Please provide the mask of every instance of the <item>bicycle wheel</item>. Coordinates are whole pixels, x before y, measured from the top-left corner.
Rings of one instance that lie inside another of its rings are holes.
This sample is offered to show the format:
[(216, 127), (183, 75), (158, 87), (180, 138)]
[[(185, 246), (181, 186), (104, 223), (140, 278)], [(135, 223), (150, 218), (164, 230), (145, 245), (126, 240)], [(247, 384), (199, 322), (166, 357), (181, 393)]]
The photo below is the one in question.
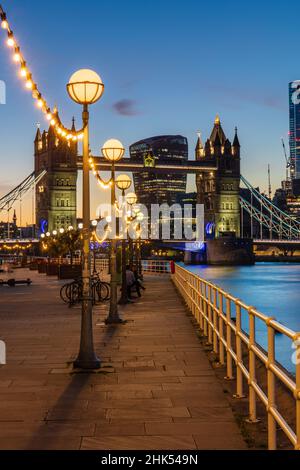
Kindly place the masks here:
[(60, 290), (60, 296), (61, 300), (65, 303), (69, 303), (68, 291), (69, 285), (70, 284), (66, 284), (62, 286)]
[(96, 290), (97, 288), (98, 301), (104, 301), (108, 300), (110, 295), (110, 291), (108, 286), (107, 283), (101, 282), (99, 282), (98, 281)]
[(70, 306), (75, 305), (73, 304), (79, 303), (82, 299), (82, 286), (80, 283), (76, 282), (75, 282), (70, 285)]

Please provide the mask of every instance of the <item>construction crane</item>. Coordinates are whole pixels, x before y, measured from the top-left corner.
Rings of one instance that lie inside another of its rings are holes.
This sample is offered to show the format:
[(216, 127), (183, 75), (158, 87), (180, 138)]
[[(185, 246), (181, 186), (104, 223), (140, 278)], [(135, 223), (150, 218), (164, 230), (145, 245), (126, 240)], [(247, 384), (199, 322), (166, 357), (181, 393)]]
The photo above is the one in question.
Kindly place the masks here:
[[(281, 138), (284, 154), (286, 162), (286, 181), (287, 181), (294, 176), (295, 168), (294, 162), (292, 162), (291, 158), (288, 158), (285, 143), (283, 137)], [(290, 176), (289, 174), (290, 172)]]
[(270, 202), (272, 198), (272, 194), (271, 177), (271, 171), (270, 164), (268, 164), (268, 192)]

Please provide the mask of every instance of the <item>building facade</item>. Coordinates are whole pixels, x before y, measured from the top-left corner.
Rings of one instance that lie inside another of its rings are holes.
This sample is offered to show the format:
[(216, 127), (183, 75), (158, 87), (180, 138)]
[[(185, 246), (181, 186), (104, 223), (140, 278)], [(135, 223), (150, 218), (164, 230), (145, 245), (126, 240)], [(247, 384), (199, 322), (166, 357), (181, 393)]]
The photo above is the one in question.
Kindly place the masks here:
[(300, 178), (300, 80), (296, 80), (289, 84), (289, 117), (290, 127), (289, 134), (290, 156), (292, 168), (294, 171), (291, 170), (291, 178)]
[[(41, 171), (46, 170), (47, 172), (36, 188), (36, 225), (39, 233), (50, 232), (62, 228), (66, 229), (70, 226), (76, 227), (76, 200), (77, 178), (77, 142), (60, 140), (55, 134), (50, 125), (49, 131), (41, 133), (39, 128), (34, 142), (35, 154), (35, 171), (36, 177)], [(74, 119), (73, 121), (73, 130), (75, 130)]]
[(198, 139), (195, 151), (196, 160), (206, 159), (212, 167), (216, 167), (218, 169), (211, 172), (204, 172), (199, 174), (196, 179), (198, 198), (198, 203), (204, 205), (206, 238), (217, 238), (228, 235), (238, 237), (240, 237), (240, 205), (239, 201), (240, 179), (240, 145), (236, 130), (234, 139), (232, 144), (227, 138), (222, 128), (219, 117), (217, 116), (210, 137), (203, 146), (200, 136)]
[(154, 171), (151, 172), (151, 168), (157, 164), (176, 165), (185, 164), (188, 159), (188, 139), (180, 135), (165, 135), (145, 139), (135, 143), (130, 146), (130, 159), (134, 162), (139, 163), (143, 162), (145, 165), (145, 171), (133, 174), (135, 189), (139, 203), (143, 204), (149, 209), (152, 204), (161, 204), (165, 203), (172, 205), (176, 203), (178, 194), (186, 194), (186, 187), (187, 177), (186, 173), (172, 173), (172, 171), (159, 174)]

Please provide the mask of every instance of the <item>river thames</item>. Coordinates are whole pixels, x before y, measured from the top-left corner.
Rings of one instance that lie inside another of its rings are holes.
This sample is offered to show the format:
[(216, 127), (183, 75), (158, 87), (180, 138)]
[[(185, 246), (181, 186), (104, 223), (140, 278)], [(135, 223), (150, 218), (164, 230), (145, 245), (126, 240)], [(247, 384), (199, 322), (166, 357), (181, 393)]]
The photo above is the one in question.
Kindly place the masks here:
[[(293, 330), (300, 331), (300, 264), (278, 263), (258, 263), (253, 266), (223, 267), (217, 267), (201, 265), (185, 267), (191, 271), (221, 287), (236, 297), (241, 299), (247, 304), (253, 306), (261, 312), (269, 316), (273, 316), (282, 323)], [(291, 341), (287, 339), (282, 335), (276, 335), (276, 358), (285, 368), (294, 373), (295, 367), (292, 361), (292, 356), (294, 351), (291, 346)], [(260, 322), (257, 322), (256, 329), (258, 342), (265, 348), (267, 343), (266, 328)], [(247, 322), (244, 318), (243, 327), (247, 332)]]

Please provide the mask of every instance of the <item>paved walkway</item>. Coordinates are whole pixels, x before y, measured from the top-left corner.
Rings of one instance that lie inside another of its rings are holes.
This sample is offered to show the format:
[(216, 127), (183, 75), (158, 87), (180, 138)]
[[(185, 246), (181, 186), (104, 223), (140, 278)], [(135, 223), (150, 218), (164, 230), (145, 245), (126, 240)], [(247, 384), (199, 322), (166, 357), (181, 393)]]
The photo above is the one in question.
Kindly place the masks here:
[(59, 299), (60, 281), (26, 271), (18, 273), (18, 277), (31, 276), (35, 283), (31, 287), (0, 288), (0, 338), (6, 341), (8, 353), (7, 366), (0, 366), (0, 449), (241, 449), (245, 446), (223, 391), (196, 336), (195, 331), (169, 278), (159, 277), (147, 278), (147, 290), (141, 300), (122, 309), (123, 317), (129, 321), (125, 326), (107, 327), (103, 325), (107, 306), (96, 307), (94, 316), (96, 349), (103, 362), (104, 367), (99, 373), (87, 374), (73, 374), (70, 364), (77, 353), (80, 323), (80, 308), (68, 309)]

